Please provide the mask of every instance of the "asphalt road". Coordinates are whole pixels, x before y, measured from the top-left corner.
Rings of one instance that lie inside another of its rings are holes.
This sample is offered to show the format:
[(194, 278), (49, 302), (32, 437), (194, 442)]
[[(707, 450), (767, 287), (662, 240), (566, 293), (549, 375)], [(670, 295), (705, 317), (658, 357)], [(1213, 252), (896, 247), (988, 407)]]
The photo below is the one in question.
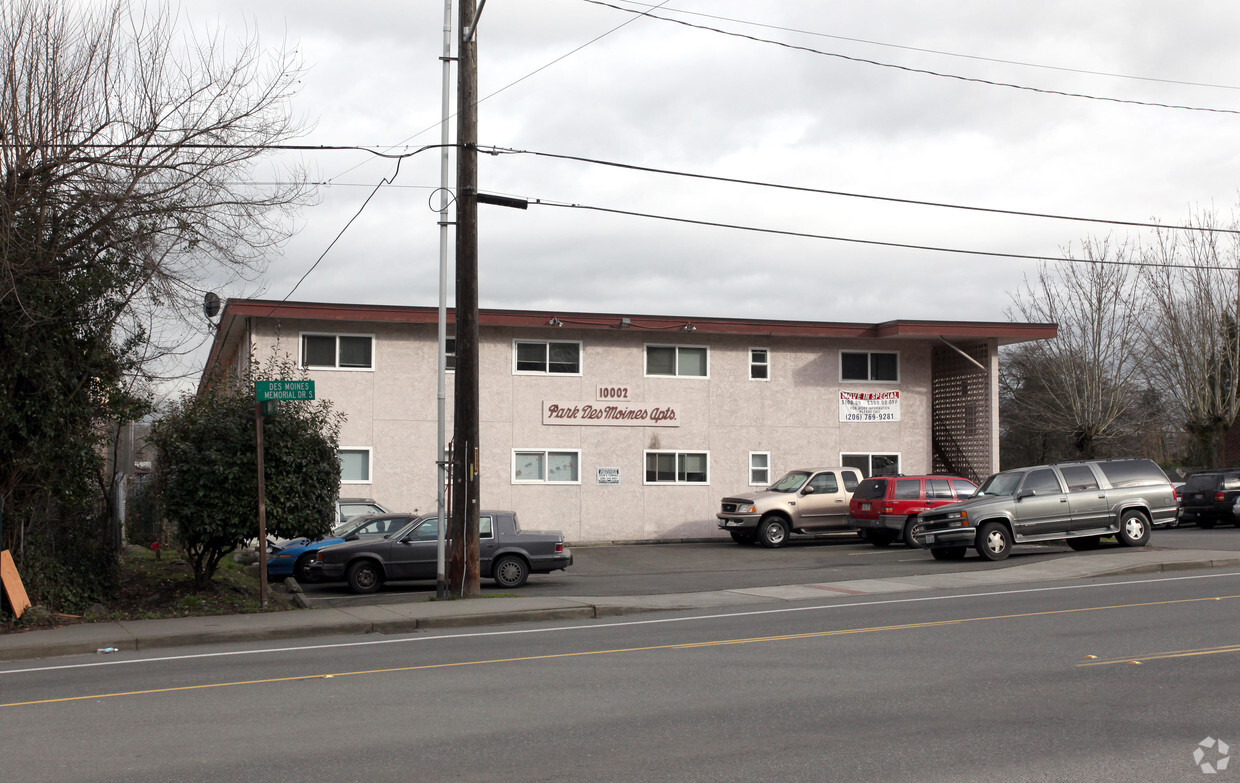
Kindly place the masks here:
[[(1074, 552), (1062, 544), (1017, 546), (1007, 560), (992, 564), (972, 555), (960, 562), (934, 560), (926, 550), (913, 550), (897, 544), (881, 549), (860, 541), (854, 534), (832, 534), (815, 537), (794, 537), (788, 546), (772, 550), (756, 546), (740, 546), (726, 540), (715, 543), (573, 547), (574, 566), (549, 575), (533, 575), (518, 594), (533, 596), (610, 596), (679, 593), (829, 582), (863, 578), (894, 578), (969, 570), (1001, 569), (1063, 556), (1082, 557), (1114, 550), (1114, 543), (1093, 552)], [(312, 606), (353, 606), (422, 600), (435, 593), (433, 582), (387, 584), (380, 594), (355, 597), (343, 583), (302, 586)], [(1150, 546), (1184, 549), (1240, 551), (1240, 529), (1230, 526), (1206, 531), (1192, 527), (1153, 530)], [(503, 592), (488, 580), (482, 580), (482, 592)]]
[(1120, 780), (1130, 783), (1206, 780), (1198, 764), (1221, 762), (1218, 740), (1240, 749), (1240, 680), (1230, 675), (1240, 657), (1240, 573), (1211, 571), (998, 589), (938, 591), (880, 597), (832, 597), (802, 603), (600, 620), (243, 646), (218, 646), (98, 660), (97, 656), (0, 666), (0, 762), (6, 783), (261, 781), (655, 781), (1058, 782)]

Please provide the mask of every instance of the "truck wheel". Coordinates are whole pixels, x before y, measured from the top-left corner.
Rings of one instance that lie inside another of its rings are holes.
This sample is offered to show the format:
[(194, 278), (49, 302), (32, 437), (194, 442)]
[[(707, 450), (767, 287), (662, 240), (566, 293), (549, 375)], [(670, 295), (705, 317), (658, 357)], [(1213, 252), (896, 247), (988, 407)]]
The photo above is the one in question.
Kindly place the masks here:
[(729, 531), (732, 539), (736, 544), (745, 545), (753, 544), (755, 540), (755, 536), (754, 532), (733, 530), (735, 531)]
[(975, 547), (979, 555), (983, 558), (990, 561), (998, 561), (1007, 558), (1010, 553), (1012, 542), (1011, 535), (1005, 526), (997, 522), (988, 522), (982, 526), (978, 532)]
[(904, 526), (901, 537), (904, 544), (910, 548), (920, 548), (920, 544), (914, 539), (912, 533), (915, 526), (917, 518), (915, 517), (909, 517)]
[(1149, 522), (1146, 516), (1141, 511), (1133, 509), (1124, 512), (1121, 518), (1119, 531), (1116, 535), (1117, 541), (1124, 546), (1133, 547), (1144, 546), (1149, 540), (1151, 533)]
[(788, 539), (789, 531), (783, 520), (777, 517), (769, 517), (760, 521), (757, 533), (758, 539), (765, 548), (778, 548), (784, 545)]
[(932, 556), (937, 560), (956, 560), (963, 559), (967, 552), (967, 547), (961, 546), (953, 547), (940, 547), (931, 549)]
[(370, 594), (378, 591), (383, 584), (383, 575), (381, 570), (373, 560), (363, 560), (354, 563), (348, 567), (347, 578), (351, 591), (358, 594)]

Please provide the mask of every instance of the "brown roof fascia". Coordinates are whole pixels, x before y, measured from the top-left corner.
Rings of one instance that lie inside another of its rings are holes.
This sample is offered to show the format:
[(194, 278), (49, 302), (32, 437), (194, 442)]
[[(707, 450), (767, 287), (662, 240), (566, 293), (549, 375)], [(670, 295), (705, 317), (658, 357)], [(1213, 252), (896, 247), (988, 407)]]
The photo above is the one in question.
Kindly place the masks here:
[[(555, 311), (479, 309), (479, 324), (485, 326), (539, 328), (616, 329), (661, 332), (838, 338), (913, 338), (996, 339), (1003, 343), (1053, 338), (1057, 333), (1057, 325), (998, 322), (892, 321), (877, 324), (672, 316), (607, 314)], [(433, 324), (438, 322), (438, 309), (434, 307), (291, 302), (263, 300), (229, 300), (225, 305), (223, 319), (243, 317), (392, 323)], [(454, 311), (448, 309), (448, 323), (454, 323)]]

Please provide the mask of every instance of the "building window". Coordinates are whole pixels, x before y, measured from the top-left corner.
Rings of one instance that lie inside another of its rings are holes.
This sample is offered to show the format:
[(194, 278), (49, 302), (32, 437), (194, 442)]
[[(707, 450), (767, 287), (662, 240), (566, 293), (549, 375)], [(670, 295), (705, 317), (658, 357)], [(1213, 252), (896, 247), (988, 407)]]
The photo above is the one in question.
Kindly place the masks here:
[(456, 368), (456, 337), (445, 337), (445, 369), (449, 372), (454, 372)]
[(767, 349), (763, 348), (750, 348), (750, 380), (769, 380), (769, 353)]
[(343, 447), (338, 450), (338, 457), (341, 467), (341, 484), (371, 484), (371, 447)]
[(373, 335), (301, 334), (302, 364), (306, 368), (357, 369), (373, 370)]
[(895, 382), (899, 381), (898, 366), (898, 352), (858, 352), (840, 351), (841, 381), (864, 381)]
[(770, 479), (770, 452), (749, 452), (749, 482), (750, 486), (769, 486), (771, 482)]
[(558, 374), (581, 375), (581, 342), (514, 341), (514, 373), (545, 374)]
[(576, 450), (513, 450), (513, 470), (512, 479), (513, 483), (535, 483), (580, 484), (579, 474), (580, 452)]
[(859, 469), (864, 477), (894, 475), (900, 473), (900, 454), (859, 453), (841, 453), (841, 466)]
[(650, 451), (645, 451), (645, 484), (708, 484), (708, 468), (709, 456), (707, 452)]
[(646, 345), (646, 376), (708, 377), (708, 349), (703, 347)]

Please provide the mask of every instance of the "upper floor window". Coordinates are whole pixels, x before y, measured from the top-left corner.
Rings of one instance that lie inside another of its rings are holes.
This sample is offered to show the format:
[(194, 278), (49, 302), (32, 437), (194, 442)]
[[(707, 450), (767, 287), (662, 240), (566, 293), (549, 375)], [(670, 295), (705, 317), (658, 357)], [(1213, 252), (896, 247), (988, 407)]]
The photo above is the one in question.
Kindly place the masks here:
[(750, 374), (749, 376), (751, 380), (769, 380), (769, 354), (768, 349), (762, 348), (750, 348)]
[(456, 339), (453, 335), (445, 338), (445, 371), (454, 372), (456, 368)]
[(562, 342), (515, 340), (514, 345), (514, 373), (581, 375), (581, 342)]
[(646, 376), (708, 377), (708, 349), (703, 347), (646, 345)]
[(874, 381), (895, 382), (899, 380), (898, 365), (898, 352), (862, 352), (840, 351), (841, 381)]
[(771, 482), (770, 479), (770, 452), (749, 452), (749, 460), (750, 486), (769, 486)]
[(363, 369), (373, 369), (373, 335), (301, 334), (301, 362), (304, 367), (313, 368)]

